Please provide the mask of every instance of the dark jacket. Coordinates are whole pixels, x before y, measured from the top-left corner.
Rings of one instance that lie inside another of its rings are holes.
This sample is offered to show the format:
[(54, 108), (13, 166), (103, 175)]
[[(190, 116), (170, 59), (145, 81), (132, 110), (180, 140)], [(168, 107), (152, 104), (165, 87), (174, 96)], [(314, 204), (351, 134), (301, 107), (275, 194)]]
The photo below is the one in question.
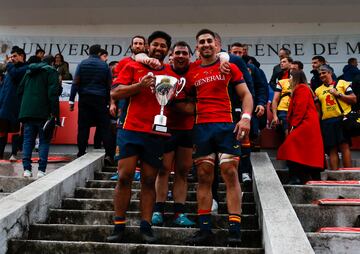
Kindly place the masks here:
[(276, 86), (278, 81), (278, 78), (280, 74), (282, 71), (280, 65), (281, 64), (278, 64), (273, 67), (273, 72), (269, 82), (269, 84), (273, 91), (275, 91)]
[(103, 97), (110, 98), (110, 89), (112, 82), (112, 74), (110, 69), (107, 64), (103, 61), (96, 55), (90, 55), (88, 59), (83, 60), (77, 67), (74, 77), (74, 80), (71, 88), (70, 101), (74, 101), (77, 92), (79, 96), (84, 95), (95, 95)]
[(345, 66), (344, 65), (343, 72), (343, 79), (347, 81), (352, 82), (355, 76), (359, 74), (360, 74), (360, 70), (356, 67), (358, 66), (351, 65), (349, 64)]
[(54, 67), (56, 68), (62, 79), (63, 80), (72, 80), (72, 76), (69, 71), (68, 63), (64, 62), (61, 63), (61, 64), (57, 66), (55, 65)]
[(58, 96), (59, 82), (59, 75), (55, 68), (42, 61), (41, 63), (37, 63), (31, 64), (19, 86), (18, 91), (19, 96), (22, 98), (19, 117), (19, 120), (25, 122), (28, 120), (47, 120), (52, 115), (58, 118), (59, 114), (59, 100)]
[(7, 73), (6, 71), (5, 77), (0, 89), (0, 119), (4, 119), (8, 121), (12, 124), (18, 122), (18, 117), (20, 105), (20, 101), (16, 92), (19, 84), (23, 77), (26, 71), (27, 65), (23, 63), (19, 63), (15, 65), (12, 63), (8, 63), (6, 67)]
[(251, 73), (252, 78), (254, 83), (254, 93), (255, 91), (254, 100), (254, 106), (261, 105), (265, 107), (266, 107), (267, 102), (268, 98), (268, 86), (266, 78), (264, 80), (264, 77), (256, 66), (252, 64), (247, 64), (248, 67)]

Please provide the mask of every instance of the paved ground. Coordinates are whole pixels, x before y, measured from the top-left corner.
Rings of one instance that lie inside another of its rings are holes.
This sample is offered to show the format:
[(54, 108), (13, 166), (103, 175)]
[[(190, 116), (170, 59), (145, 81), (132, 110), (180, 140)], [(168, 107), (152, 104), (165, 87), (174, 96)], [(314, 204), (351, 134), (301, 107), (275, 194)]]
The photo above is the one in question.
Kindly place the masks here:
[[(7, 162), (0, 162), (0, 176), (14, 176), (12, 177), (22, 176), (23, 172), (22, 163), (20, 162), (13, 163)], [(49, 155), (57, 155), (68, 156), (74, 159), (76, 158), (77, 147), (73, 145), (51, 145)], [(67, 163), (49, 163), (45, 172), (49, 173), (62, 166)], [(8, 158), (11, 150), (11, 146), (7, 145), (5, 152), (5, 158)], [(36, 175), (38, 166), (36, 162), (32, 164), (33, 170), (33, 174)], [(38, 157), (38, 153), (34, 152), (32, 157)], [(21, 159), (21, 152), (17, 156), (18, 159)], [(94, 150), (90, 146), (89, 151)]]

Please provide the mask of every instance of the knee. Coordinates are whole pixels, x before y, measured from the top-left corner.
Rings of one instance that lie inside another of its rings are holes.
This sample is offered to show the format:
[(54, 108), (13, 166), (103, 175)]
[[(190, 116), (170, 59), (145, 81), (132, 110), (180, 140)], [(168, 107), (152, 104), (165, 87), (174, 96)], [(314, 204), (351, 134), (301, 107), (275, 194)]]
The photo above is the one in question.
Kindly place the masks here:
[(155, 186), (156, 176), (149, 176), (143, 177), (142, 175), (141, 180), (141, 182), (142, 188), (151, 189), (155, 188)]
[(129, 172), (124, 171), (120, 171), (122, 172), (119, 172), (119, 177), (118, 184), (122, 186), (127, 186), (127, 187), (131, 186), (133, 177), (133, 174)]
[(204, 184), (211, 185), (212, 183), (212, 174), (208, 174), (210, 173), (206, 170), (198, 170), (197, 175), (198, 179), (198, 183), (200, 184)]
[(232, 167), (226, 167), (221, 169), (221, 173), (224, 180), (224, 181), (229, 182), (234, 182), (238, 180), (238, 173), (236, 169), (237, 168), (230, 166)]

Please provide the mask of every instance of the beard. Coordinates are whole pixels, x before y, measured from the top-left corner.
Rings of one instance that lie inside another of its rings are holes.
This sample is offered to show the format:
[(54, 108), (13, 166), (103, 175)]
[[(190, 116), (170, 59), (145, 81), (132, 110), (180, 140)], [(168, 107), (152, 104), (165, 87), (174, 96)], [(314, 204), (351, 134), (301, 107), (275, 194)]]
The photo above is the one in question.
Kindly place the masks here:
[(165, 58), (166, 57), (166, 53), (161, 52), (157, 51), (152, 51), (150, 52), (149, 53), (149, 57), (158, 59), (158, 60), (162, 62)]

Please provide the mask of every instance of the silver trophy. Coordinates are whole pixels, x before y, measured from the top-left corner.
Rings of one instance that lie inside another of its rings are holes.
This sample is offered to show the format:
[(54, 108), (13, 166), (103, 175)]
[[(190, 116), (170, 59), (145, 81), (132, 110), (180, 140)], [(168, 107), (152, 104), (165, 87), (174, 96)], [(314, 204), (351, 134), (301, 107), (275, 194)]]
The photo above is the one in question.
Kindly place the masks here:
[(177, 96), (181, 92), (185, 85), (186, 81), (183, 77), (179, 79), (172, 76), (164, 75), (154, 75), (151, 72), (147, 75), (152, 75), (156, 78), (154, 90), (155, 95), (157, 100), (161, 107), (160, 114), (155, 116), (154, 120), (153, 129), (155, 132), (166, 133), (167, 131), (166, 122), (167, 124), (167, 118), (164, 114), (164, 108), (172, 98)]

